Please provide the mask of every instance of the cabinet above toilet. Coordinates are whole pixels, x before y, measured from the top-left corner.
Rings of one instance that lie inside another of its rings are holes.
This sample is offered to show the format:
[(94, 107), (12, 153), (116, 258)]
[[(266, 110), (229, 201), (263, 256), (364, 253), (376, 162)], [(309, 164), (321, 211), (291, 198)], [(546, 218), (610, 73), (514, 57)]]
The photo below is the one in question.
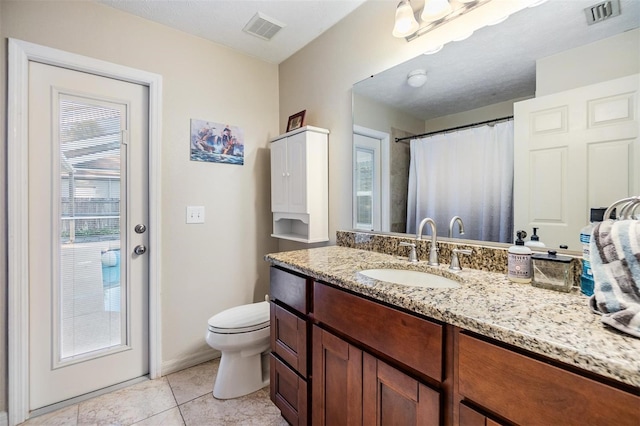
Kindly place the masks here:
[(271, 140), (271, 201), (273, 217), (273, 237), (308, 243), (328, 241), (328, 129), (305, 126), (277, 137)]

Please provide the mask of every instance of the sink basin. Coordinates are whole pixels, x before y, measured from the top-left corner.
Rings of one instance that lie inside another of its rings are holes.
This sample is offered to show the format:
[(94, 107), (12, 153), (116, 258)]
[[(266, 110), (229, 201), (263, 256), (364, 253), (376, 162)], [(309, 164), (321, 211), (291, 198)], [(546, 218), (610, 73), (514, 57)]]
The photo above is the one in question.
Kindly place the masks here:
[(459, 283), (451, 279), (437, 275), (419, 271), (398, 269), (370, 269), (359, 271), (359, 273), (370, 278), (402, 285), (423, 287), (426, 288), (456, 288), (461, 287)]

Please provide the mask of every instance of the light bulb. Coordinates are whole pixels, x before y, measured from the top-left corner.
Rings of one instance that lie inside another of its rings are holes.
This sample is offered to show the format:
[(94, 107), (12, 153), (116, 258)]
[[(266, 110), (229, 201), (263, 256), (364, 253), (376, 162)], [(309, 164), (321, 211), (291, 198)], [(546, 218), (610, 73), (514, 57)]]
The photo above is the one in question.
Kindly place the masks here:
[(410, 4), (409, 0), (404, 0), (399, 3), (397, 8), (394, 28), (392, 34), (396, 37), (400, 38), (405, 37), (414, 33), (418, 30), (419, 24), (415, 18), (413, 10)]
[(453, 9), (448, 0), (426, 0), (421, 16), (421, 19), (425, 22), (432, 22), (440, 19), (451, 13)]

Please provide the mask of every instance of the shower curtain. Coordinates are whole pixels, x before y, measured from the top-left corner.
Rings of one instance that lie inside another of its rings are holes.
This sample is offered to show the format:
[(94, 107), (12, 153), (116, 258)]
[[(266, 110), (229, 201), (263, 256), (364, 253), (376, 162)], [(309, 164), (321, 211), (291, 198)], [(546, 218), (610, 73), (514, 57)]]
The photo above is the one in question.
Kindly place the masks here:
[[(407, 233), (415, 233), (421, 220), (427, 216), (435, 220), (439, 236), (448, 236), (450, 218), (457, 215), (464, 220), (465, 235), (461, 238), (486, 241), (513, 242), (513, 120), (454, 132), (437, 134), (420, 139), (410, 140), (411, 155), (409, 175), (407, 215)], [(453, 236), (458, 237), (458, 227), (456, 223)]]

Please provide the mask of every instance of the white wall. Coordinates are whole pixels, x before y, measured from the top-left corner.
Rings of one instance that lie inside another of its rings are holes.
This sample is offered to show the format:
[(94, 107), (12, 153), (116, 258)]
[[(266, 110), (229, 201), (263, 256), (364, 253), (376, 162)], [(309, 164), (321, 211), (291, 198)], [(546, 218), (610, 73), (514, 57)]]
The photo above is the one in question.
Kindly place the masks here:
[(640, 72), (640, 29), (635, 29), (600, 41), (544, 58), (538, 60), (536, 64), (536, 97), (572, 89), (629, 75)]
[[(492, 2), (409, 43), (391, 36), (397, 1), (369, 0), (340, 22), (279, 66), (280, 96), (280, 130), (284, 130), (286, 117), (298, 111), (307, 109), (307, 124), (328, 128), (331, 132), (329, 139), (329, 210), (329, 235), (334, 243), (336, 230), (351, 228), (352, 134), (351, 103), (351, 87), (355, 83), (416, 56), (441, 44), (449, 42), (459, 28), (474, 29), (478, 27), (476, 18), (481, 14), (492, 20), (521, 9), (533, 1), (519, 0)], [(282, 251), (307, 246), (282, 240), (278, 246)]]
[[(6, 38), (11, 37), (160, 74), (163, 78), (162, 151), (162, 262), (160, 274), (162, 279), (162, 355), (165, 367), (175, 369), (215, 354), (204, 342), (208, 317), (234, 305), (261, 300), (268, 291), (268, 265), (263, 259), (264, 254), (277, 250), (277, 241), (271, 238), (270, 185), (268, 140), (278, 134), (278, 67), (238, 53), (227, 48), (92, 2), (64, 1), (3, 1), (0, 5), (2, 43), (0, 48), (1, 114), (5, 118), (6, 80)], [(241, 166), (194, 162), (189, 159), (190, 118), (210, 120), (242, 127), (245, 137), (245, 164)], [(0, 411), (5, 410), (6, 298), (6, 290), (0, 293)], [(206, 223), (202, 225), (185, 225), (185, 209), (186, 205), (203, 205), (206, 209)], [(6, 169), (0, 174), (2, 182), (1, 204), (6, 200)], [(5, 242), (6, 209), (2, 208), (1, 233)], [(6, 120), (0, 120), (0, 134), (5, 135)], [(6, 275), (2, 267), (2, 288), (6, 289)], [(0, 153), (3, 169), (6, 143)]]

